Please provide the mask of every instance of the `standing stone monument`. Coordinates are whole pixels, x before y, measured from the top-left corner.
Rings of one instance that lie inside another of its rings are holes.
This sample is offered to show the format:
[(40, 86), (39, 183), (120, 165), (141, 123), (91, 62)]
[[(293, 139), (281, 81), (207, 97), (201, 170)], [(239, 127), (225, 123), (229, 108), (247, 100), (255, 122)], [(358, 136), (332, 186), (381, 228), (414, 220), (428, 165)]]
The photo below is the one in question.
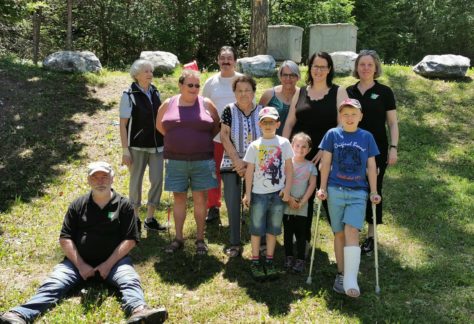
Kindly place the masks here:
[(267, 43), (267, 54), (272, 56), (277, 61), (291, 60), (297, 63), (300, 63), (302, 58), (302, 54), (303, 28), (297, 26), (287, 25), (274, 25), (268, 26)]
[(356, 52), (357, 38), (357, 27), (351, 24), (345, 23), (339, 23), (335, 24), (314, 24), (310, 26), (309, 57), (315, 52), (324, 51), (330, 53), (340, 51), (347, 51)]

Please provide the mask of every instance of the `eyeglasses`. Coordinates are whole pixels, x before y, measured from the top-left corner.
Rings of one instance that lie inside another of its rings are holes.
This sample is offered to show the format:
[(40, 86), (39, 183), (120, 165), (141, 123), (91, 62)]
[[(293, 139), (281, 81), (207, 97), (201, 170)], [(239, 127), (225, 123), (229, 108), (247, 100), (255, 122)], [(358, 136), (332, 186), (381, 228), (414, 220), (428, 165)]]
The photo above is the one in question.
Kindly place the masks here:
[(328, 66), (320, 66), (314, 65), (310, 67), (312, 68), (311, 69), (315, 70), (316, 71), (324, 71), (328, 70)]
[(282, 76), (280, 77), (284, 78), (288, 78), (293, 79), (297, 78), (297, 75), (293, 73), (290, 74), (284, 73), (280, 75)]
[(189, 84), (184, 84), (189, 88), (193, 88), (193, 87), (197, 89), (201, 88), (200, 87), (200, 84), (196, 84), (188, 83)]

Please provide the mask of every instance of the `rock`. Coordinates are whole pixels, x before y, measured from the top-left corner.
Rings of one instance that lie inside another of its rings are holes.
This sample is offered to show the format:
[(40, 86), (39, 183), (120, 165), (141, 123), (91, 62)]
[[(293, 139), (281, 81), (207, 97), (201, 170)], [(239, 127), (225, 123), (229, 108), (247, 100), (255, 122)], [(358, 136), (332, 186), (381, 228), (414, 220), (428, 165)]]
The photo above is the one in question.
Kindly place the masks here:
[(98, 72), (103, 68), (100, 61), (95, 54), (89, 51), (60, 51), (52, 54), (46, 57), (43, 62), (43, 67), (52, 70), (68, 72)]
[(336, 74), (348, 75), (351, 74), (354, 69), (354, 64), (356, 59), (358, 55), (354, 52), (350, 51), (338, 51), (330, 53), (334, 64), (334, 70)]
[(145, 59), (151, 61), (153, 65), (156, 72), (163, 73), (171, 73), (178, 65), (180, 63), (176, 55), (173, 54), (173, 53), (161, 51), (142, 51), (140, 55), (140, 59)]
[(448, 55), (428, 55), (424, 57), (422, 61), (421, 61), (413, 67), (413, 71), (416, 73), (426, 77), (453, 78), (461, 78), (465, 76), (467, 71), (470, 66), (470, 59), (466, 57), (458, 55), (446, 54)]
[(275, 66), (276, 68), (276, 63), (274, 59), (271, 55), (256, 55), (258, 56), (242, 58), (237, 60), (237, 67), (240, 72), (253, 76), (258, 77), (268, 77), (272, 76), (276, 73)]

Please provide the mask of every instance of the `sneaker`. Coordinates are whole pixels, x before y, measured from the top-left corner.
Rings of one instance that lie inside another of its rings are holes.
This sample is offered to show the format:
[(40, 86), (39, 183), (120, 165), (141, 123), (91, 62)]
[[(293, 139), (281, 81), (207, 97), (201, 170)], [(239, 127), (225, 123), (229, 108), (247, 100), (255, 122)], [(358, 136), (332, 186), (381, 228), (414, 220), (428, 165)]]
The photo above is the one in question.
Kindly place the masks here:
[(292, 256), (287, 256), (285, 259), (284, 268), (288, 271), (293, 267), (294, 263), (294, 257)]
[(10, 312), (6, 312), (0, 316), (0, 323), (11, 324), (25, 324), (27, 323), (20, 315), (15, 312), (14, 312), (8, 311)]
[(215, 207), (210, 207), (212, 208), (209, 208), (207, 217), (206, 218), (206, 222), (209, 223), (213, 222), (214, 221), (219, 219), (220, 217), (220, 213), (219, 208)]
[(338, 273), (336, 276), (334, 283), (333, 288), (334, 291), (341, 294), (345, 294), (345, 292), (343, 284), (344, 279), (344, 275)]
[(274, 264), (273, 260), (266, 260), (265, 264), (265, 268), (266, 274), (267, 279), (275, 279), (279, 276), (280, 272), (276, 267)]
[(251, 273), (253, 278), (258, 281), (262, 281), (266, 277), (266, 273), (264, 268), (262, 264), (259, 260), (256, 261), (252, 260), (250, 266)]
[(295, 273), (303, 273), (305, 269), (305, 261), (300, 259), (297, 259), (292, 269)]
[(374, 249), (374, 238), (372, 237), (368, 237), (361, 246), (361, 253), (364, 254), (371, 255)]
[(152, 220), (145, 220), (144, 224), (144, 228), (147, 230), (156, 231), (164, 231), (168, 228), (166, 226), (162, 225), (154, 218), (150, 219)]
[(147, 323), (151, 324), (158, 323), (163, 323), (168, 317), (168, 313), (164, 307), (158, 308), (150, 308), (147, 306), (143, 306), (139, 311), (134, 311), (129, 319), (128, 318), (127, 324), (136, 323)]

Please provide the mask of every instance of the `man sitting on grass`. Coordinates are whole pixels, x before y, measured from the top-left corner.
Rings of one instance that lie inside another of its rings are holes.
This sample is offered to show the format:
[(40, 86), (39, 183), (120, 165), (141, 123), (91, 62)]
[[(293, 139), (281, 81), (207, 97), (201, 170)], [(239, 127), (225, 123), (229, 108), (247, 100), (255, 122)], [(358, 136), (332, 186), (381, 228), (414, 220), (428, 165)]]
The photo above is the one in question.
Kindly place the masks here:
[(131, 258), (127, 255), (135, 246), (139, 239), (137, 226), (132, 207), (128, 200), (117, 193), (111, 188), (114, 173), (110, 165), (105, 162), (96, 162), (90, 164), (88, 168), (88, 181), (91, 191), (75, 200), (69, 207), (62, 226), (59, 242), (65, 256), (64, 260), (53, 269), (53, 271), (31, 299), (23, 305), (14, 308), (0, 316), (0, 323), (30, 323), (38, 316), (63, 298), (68, 291), (76, 285), (92, 279), (102, 280), (118, 288), (121, 294), (123, 310), (130, 315), (128, 323), (159, 323), (165, 321), (167, 317), (167, 312), (165, 308), (153, 309), (148, 308), (144, 300), (144, 296), (139, 277), (132, 265)]

